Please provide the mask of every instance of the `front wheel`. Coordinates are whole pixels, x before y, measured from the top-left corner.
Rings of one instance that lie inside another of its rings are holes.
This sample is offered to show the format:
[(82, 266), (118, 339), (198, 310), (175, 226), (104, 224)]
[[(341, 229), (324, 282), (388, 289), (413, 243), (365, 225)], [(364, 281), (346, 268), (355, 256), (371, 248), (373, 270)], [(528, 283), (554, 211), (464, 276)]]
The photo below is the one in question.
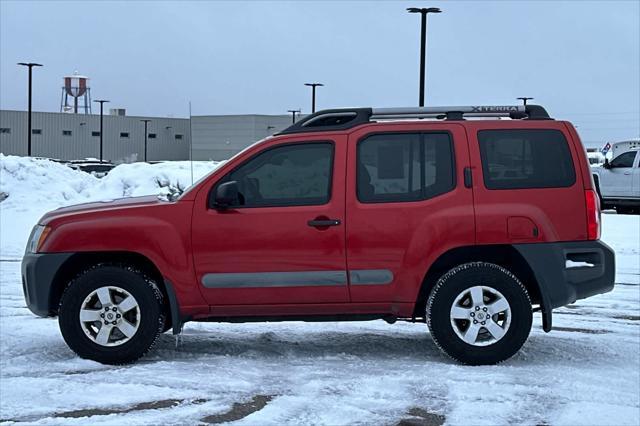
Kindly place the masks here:
[(495, 364), (511, 357), (521, 348), (530, 333), (532, 322), (532, 307), (527, 291), (520, 281), (506, 269), (498, 265), (481, 262), (474, 262), (461, 265), (450, 270), (439, 279), (427, 302), (426, 314), (428, 326), (435, 343), (448, 355), (461, 363), (473, 365)]
[(59, 325), (64, 339), (68, 346), (81, 357), (107, 364), (123, 364), (132, 362), (143, 356), (153, 345), (164, 326), (163, 304), (162, 293), (154, 282), (142, 273), (126, 266), (112, 265), (99, 265), (82, 273), (71, 283), (62, 296), (59, 309)]

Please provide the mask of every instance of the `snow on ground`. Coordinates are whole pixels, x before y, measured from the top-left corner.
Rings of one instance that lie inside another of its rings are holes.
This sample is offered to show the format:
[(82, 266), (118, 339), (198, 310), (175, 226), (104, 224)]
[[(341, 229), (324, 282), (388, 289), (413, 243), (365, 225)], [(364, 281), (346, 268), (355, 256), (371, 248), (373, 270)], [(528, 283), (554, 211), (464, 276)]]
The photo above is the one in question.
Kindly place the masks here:
[(427, 424), (467, 424), (638, 425), (640, 421), (640, 217), (603, 214), (603, 239), (617, 251), (617, 285), (611, 293), (583, 300), (554, 312), (554, 331), (545, 334), (537, 314), (531, 336), (520, 353), (500, 366), (470, 367), (457, 365), (441, 354), (433, 343), (424, 324), (397, 323), (392, 326), (381, 321), (342, 323), (187, 324), (181, 345), (176, 350), (174, 337), (164, 334), (153, 351), (135, 365), (114, 368), (78, 358), (65, 346), (55, 319), (36, 318), (27, 310), (22, 294), (19, 262), (30, 227), (45, 210), (64, 204), (117, 195), (135, 195), (159, 191), (151, 176), (190, 180), (187, 164), (130, 165), (100, 181), (58, 169), (42, 171), (41, 186), (51, 186), (47, 197), (20, 167), (33, 167), (11, 157), (0, 157), (2, 191), (12, 190), (8, 199), (0, 203), (2, 230), (0, 271), (0, 424), (19, 422), (42, 425), (201, 424), (235, 421), (236, 425), (363, 424), (395, 425), (402, 419), (415, 419)]

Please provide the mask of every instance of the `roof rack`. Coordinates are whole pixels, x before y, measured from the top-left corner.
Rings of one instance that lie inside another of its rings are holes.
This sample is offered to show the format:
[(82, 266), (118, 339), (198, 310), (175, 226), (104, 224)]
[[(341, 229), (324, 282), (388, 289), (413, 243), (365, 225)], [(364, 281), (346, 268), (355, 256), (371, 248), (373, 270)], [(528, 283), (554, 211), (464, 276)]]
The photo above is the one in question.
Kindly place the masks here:
[(508, 117), (512, 119), (547, 120), (551, 119), (544, 107), (536, 105), (517, 106), (453, 106), (431, 107), (383, 108), (352, 108), (323, 110), (307, 116), (277, 134), (301, 133), (322, 131), (345, 130), (366, 123), (378, 120), (403, 119), (419, 119), (464, 120), (464, 117)]

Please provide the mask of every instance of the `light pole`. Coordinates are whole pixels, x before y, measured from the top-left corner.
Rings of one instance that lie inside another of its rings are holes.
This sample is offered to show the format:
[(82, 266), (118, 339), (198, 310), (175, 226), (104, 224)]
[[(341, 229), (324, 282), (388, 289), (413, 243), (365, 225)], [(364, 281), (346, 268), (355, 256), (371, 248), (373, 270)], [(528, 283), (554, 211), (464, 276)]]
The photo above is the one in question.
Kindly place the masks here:
[(535, 98), (531, 97), (519, 97), (516, 99), (518, 99), (523, 101), (523, 105), (525, 106), (527, 105), (527, 101), (529, 100), (533, 100)]
[(312, 88), (312, 105), (311, 112), (315, 114), (316, 94), (316, 87), (321, 87), (325, 85), (321, 83), (305, 83), (305, 86), (308, 86)]
[(300, 113), (302, 111), (299, 109), (297, 110), (288, 110), (292, 115), (292, 124), (295, 124), (295, 121), (296, 113)]
[(139, 121), (144, 122), (144, 161), (147, 162), (147, 130), (148, 122), (152, 121), (149, 119), (144, 119)]
[(424, 106), (425, 77), (426, 46), (427, 30), (427, 13), (439, 13), (443, 12), (438, 8), (432, 7), (430, 8), (406, 8), (409, 13), (421, 13), (421, 40), (420, 63), (420, 84), (419, 105), (420, 107)]
[(28, 156), (31, 156), (32, 148), (31, 138), (32, 128), (32, 68), (35, 66), (40, 67), (44, 65), (36, 63), (27, 63), (21, 62), (16, 65), (24, 66), (28, 67), (28, 131), (27, 135), (28, 147)]
[(109, 102), (109, 100), (104, 100), (100, 99), (98, 100), (94, 100), (94, 102), (96, 102), (100, 104), (100, 131), (99, 129), (100, 135), (100, 151), (99, 158), (101, 163), (103, 159), (103, 104)]

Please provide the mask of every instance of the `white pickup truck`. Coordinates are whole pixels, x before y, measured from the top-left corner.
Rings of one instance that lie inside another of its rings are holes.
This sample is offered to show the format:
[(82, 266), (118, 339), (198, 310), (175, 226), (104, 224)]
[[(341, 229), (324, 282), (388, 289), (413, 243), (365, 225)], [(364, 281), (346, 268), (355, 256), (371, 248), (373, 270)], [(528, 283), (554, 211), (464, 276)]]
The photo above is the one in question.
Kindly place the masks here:
[(601, 205), (603, 209), (608, 208), (615, 208), (618, 213), (623, 214), (640, 214), (640, 148), (634, 147), (624, 152), (620, 153), (611, 160), (606, 159), (604, 164), (600, 167), (592, 167), (592, 171), (597, 190), (601, 200)]

